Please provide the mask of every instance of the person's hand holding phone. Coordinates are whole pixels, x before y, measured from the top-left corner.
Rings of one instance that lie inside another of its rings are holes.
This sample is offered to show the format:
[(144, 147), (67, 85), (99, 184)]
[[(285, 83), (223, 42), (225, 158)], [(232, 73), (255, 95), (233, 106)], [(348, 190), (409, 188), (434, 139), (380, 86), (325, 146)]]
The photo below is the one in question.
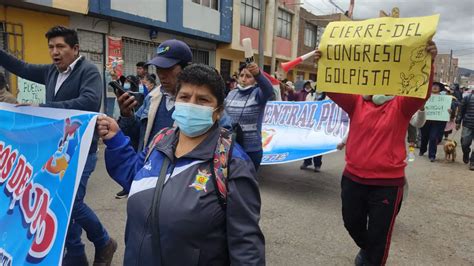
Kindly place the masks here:
[(116, 99), (119, 105), (120, 111), (120, 115), (124, 117), (132, 117), (134, 113), (133, 110), (138, 104), (138, 101), (136, 101), (134, 96), (128, 93), (124, 93)]

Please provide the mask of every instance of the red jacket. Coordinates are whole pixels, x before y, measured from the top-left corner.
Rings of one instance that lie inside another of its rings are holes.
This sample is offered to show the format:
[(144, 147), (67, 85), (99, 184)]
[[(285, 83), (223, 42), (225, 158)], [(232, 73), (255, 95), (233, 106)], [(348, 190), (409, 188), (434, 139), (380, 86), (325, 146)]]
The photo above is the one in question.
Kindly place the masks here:
[(429, 97), (431, 90), (433, 75), (433, 70), (431, 73), (428, 92), (425, 99), (408, 97), (397, 96), (392, 100), (382, 105), (378, 106), (371, 101), (364, 100), (362, 96), (358, 95), (331, 93), (327, 95), (344, 110), (347, 112), (350, 118), (350, 127), (349, 134), (346, 146), (346, 165), (344, 174), (356, 182), (371, 185), (403, 185), (405, 176), (406, 158), (405, 140), (410, 119), (425, 103)]

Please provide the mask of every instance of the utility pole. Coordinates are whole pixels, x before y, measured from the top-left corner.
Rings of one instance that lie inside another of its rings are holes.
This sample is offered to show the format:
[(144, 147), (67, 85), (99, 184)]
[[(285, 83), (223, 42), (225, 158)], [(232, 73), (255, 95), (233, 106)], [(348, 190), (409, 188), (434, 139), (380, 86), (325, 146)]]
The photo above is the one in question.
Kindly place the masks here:
[(258, 63), (259, 67), (263, 70), (264, 64), (264, 50), (265, 25), (265, 8), (266, 0), (260, 0), (260, 6), (259, 35), (259, 48), (258, 46), (259, 59)]
[(274, 17), (273, 30), (272, 45), (272, 49), (271, 68), (271, 75), (276, 72), (276, 48), (277, 40), (276, 35), (277, 37), (277, 33), (278, 9), (278, 0), (274, 0)]
[(453, 51), (451, 48), (450, 53), (449, 67), (448, 72), (448, 81), (450, 84), (448, 85), (451, 85), (451, 77), (452, 75), (451, 71), (452, 63)]

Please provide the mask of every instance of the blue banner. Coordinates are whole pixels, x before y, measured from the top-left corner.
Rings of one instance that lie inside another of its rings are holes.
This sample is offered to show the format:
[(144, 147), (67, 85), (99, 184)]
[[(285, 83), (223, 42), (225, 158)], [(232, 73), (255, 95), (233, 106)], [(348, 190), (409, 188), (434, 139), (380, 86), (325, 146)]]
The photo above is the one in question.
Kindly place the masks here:
[(64, 243), (73, 202), (90, 146), (95, 126), (96, 113), (92, 113), (70, 110), (32, 107), (15, 107), (11, 105), (0, 103), (0, 261), (0, 265), (59, 265), (62, 257)]
[(349, 127), (349, 116), (331, 100), (315, 102), (269, 102), (266, 107), (264, 117), (262, 132), (262, 140), (263, 152), (262, 165), (286, 163), (321, 155), (336, 151), (337, 144), (341, 142)]

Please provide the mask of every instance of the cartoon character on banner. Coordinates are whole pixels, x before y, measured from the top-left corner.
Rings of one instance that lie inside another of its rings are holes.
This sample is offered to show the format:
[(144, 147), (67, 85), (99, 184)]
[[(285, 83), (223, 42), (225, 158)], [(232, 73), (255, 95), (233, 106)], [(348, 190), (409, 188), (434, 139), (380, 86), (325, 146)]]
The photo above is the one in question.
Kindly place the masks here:
[(43, 167), (41, 171), (45, 171), (53, 175), (59, 176), (59, 180), (61, 181), (68, 167), (70, 161), (78, 147), (80, 137), (77, 130), (83, 124), (78, 121), (72, 121), (69, 117), (65, 121), (64, 131), (63, 136), (60, 140), (58, 144), (58, 148), (55, 153), (51, 156)]

